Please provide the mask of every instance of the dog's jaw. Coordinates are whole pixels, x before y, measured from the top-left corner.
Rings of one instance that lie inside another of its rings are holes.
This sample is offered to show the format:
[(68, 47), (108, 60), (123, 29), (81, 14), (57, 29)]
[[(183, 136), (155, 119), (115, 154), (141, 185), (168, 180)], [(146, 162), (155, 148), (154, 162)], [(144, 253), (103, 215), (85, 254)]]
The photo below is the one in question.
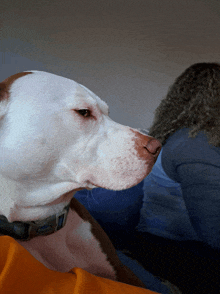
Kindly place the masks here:
[[(24, 181), (19, 181), (13, 180), (0, 174), (0, 198), (1, 202), (0, 211), (0, 215), (6, 216), (9, 222), (18, 221), (31, 221), (43, 219), (53, 214), (60, 212), (69, 203), (76, 192), (83, 189), (91, 189), (97, 187), (87, 182), (83, 187), (78, 183), (67, 181), (66, 182), (62, 179), (57, 180), (57, 183), (53, 183), (53, 184), (41, 181), (32, 182), (28, 183), (28, 179)], [(55, 176), (46, 179), (53, 182), (56, 176)]]
[[(4, 215), (8, 220), (9, 222), (18, 221), (31, 221), (43, 219), (51, 215), (59, 212), (70, 202), (76, 191), (69, 189), (68, 184), (67, 184), (65, 189), (63, 184), (60, 191), (62, 191), (59, 195), (57, 191), (56, 192), (57, 195), (56, 200), (54, 194), (50, 194), (51, 200), (46, 198), (45, 197), (41, 204), (39, 201), (35, 206), (32, 201), (32, 203), (26, 202), (21, 202), (25, 199), (33, 199), (36, 194), (35, 190), (31, 192), (29, 190), (27, 193), (27, 188), (20, 183), (4, 177), (0, 173), (0, 187), (1, 185), (0, 194), (1, 204), (0, 211), (0, 215)], [(46, 190), (40, 189), (42, 190), (37, 192), (43, 195), (49, 192), (45, 189)], [(63, 192), (66, 190), (67, 193)], [(18, 200), (21, 199), (21, 201)]]

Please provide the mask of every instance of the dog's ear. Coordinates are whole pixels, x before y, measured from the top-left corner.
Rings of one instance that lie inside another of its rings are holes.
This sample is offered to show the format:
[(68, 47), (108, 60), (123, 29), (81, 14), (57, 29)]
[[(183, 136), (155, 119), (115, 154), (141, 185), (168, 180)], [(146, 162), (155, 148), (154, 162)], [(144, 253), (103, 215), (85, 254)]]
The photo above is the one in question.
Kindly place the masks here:
[(33, 72), (21, 72), (23, 73), (18, 73), (11, 76), (6, 79), (2, 82), (0, 84), (0, 119), (4, 116), (7, 110), (7, 108), (10, 98), (9, 100), (10, 94), (10, 88), (13, 82), (18, 79), (28, 74), (30, 74)]

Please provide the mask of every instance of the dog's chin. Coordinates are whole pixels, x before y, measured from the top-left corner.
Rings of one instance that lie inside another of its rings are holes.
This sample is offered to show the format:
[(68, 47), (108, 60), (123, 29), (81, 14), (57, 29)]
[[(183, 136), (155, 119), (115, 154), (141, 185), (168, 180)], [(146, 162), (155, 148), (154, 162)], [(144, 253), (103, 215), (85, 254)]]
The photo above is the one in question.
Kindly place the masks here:
[(153, 163), (151, 167), (151, 165), (148, 165), (148, 166), (147, 170), (146, 170), (140, 174), (136, 175), (131, 174), (130, 176), (120, 177), (114, 177), (114, 176), (104, 179), (99, 179), (91, 181), (90, 182), (94, 187), (95, 188), (99, 188), (97, 187), (103, 188), (109, 190), (114, 190), (116, 191), (128, 189), (133, 187), (140, 183), (151, 171), (153, 166)]

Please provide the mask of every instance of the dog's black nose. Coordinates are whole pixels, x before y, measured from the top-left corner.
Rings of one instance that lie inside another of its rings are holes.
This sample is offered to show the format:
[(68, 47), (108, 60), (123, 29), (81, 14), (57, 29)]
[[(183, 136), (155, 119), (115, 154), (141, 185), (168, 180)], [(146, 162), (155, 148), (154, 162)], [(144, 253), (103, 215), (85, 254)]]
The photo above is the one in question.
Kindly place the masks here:
[(154, 155), (158, 155), (160, 151), (162, 146), (161, 145), (161, 144), (157, 139), (153, 138), (150, 140), (149, 141), (145, 147), (148, 151), (149, 152)]

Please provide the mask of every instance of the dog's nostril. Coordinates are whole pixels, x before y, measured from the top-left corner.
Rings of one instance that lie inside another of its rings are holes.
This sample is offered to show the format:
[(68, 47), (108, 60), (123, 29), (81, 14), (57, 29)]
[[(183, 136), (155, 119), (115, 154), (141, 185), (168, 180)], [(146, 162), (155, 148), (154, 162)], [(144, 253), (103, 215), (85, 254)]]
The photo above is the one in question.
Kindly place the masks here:
[(145, 147), (151, 154), (155, 155), (159, 154), (159, 152), (161, 149), (161, 143), (156, 139), (151, 139), (147, 144)]

